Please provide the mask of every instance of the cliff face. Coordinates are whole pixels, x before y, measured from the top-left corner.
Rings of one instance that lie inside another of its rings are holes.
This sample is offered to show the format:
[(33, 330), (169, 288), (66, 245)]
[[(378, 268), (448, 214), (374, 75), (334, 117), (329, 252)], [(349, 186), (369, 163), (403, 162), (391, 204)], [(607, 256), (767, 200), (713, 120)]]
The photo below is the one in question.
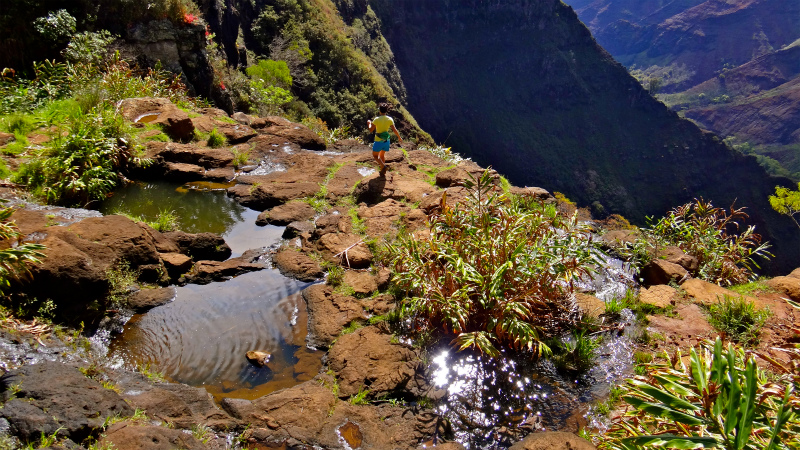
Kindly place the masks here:
[(596, 213), (616, 212), (642, 224), (646, 215), (662, 216), (667, 210), (701, 195), (720, 206), (746, 206), (759, 231), (781, 245), (771, 268), (784, 271), (797, 266), (799, 239), (789, 219), (772, 212), (766, 200), (776, 184), (790, 185), (788, 180), (768, 177), (755, 160), (730, 150), (712, 135), (705, 134), (649, 96), (627, 71), (598, 46), (571, 8), (556, 0), (468, 0), (456, 2), (444, 0), (370, 0), (370, 4), (383, 23), (383, 33), (393, 50), (407, 90), (409, 110), (433, 137), (483, 165), (491, 165), (518, 185), (535, 185), (562, 192), (582, 204), (591, 205)]

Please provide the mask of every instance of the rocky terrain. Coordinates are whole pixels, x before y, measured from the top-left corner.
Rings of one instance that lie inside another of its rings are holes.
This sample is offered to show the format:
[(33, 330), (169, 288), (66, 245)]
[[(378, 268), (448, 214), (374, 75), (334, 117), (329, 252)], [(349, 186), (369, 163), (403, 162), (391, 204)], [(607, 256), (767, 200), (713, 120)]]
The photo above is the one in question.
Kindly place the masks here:
[[(263, 211), (258, 222), (285, 225), (285, 244), (272, 254), (256, 249), (234, 259), (221, 237), (212, 234), (162, 233), (127, 218), (22, 203), (13, 216), (27, 240), (47, 244), (45, 262), (33, 268), (32, 279), (15, 289), (55, 300), (60, 318), (96, 321), (106, 313), (104, 299), (110, 288), (107, 269), (123, 259), (140, 272), (139, 284), (128, 297), (126, 306), (141, 312), (171, 300), (170, 284), (216, 282), (273, 264), (288, 276), (306, 280), (318, 280), (335, 265), (345, 270), (340, 281), (312, 285), (302, 292), (308, 309), (308, 345), (327, 350), (323, 368), (309, 380), (254, 400), (226, 399), (216, 405), (204, 389), (161, 381), (147, 374), (107, 366), (79, 334), (65, 334), (45, 325), (5, 319), (0, 340), (4, 374), (0, 379), (3, 404), (0, 414), (4, 440), (36, 441), (53, 435), (61, 449), (93, 445), (97, 448), (227, 448), (233, 445), (254, 448), (416, 448), (438, 444), (437, 448), (461, 448), (459, 444), (441, 442), (449, 436), (446, 423), (420, 399), (441, 397), (429, 379), (423, 350), (399, 341), (384, 322), (369, 319), (394, 311), (399, 300), (388, 290), (392, 273), (381, 265), (379, 243), (403, 233), (425, 233), (428, 215), (440, 208), (444, 196), (449, 204), (457, 204), (465, 195), (464, 181), (484, 170), (470, 160), (453, 163), (423, 149), (393, 147), (386, 157), (390, 170), (384, 178), (375, 171), (367, 145), (354, 140), (341, 140), (330, 145), (305, 127), (279, 117), (256, 117), (208, 108), (191, 117), (163, 99), (129, 99), (120, 104), (122, 114), (130, 120), (152, 113), (175, 141), (150, 141), (146, 152), (153, 162), (138, 176), (182, 180), (235, 180), (227, 194), (245, 205)], [(656, 261), (642, 272), (647, 288), (641, 290), (641, 300), (674, 312), (650, 317), (651, 329), (665, 338), (655, 349), (685, 348), (714, 335), (699, 307), (731, 292), (691, 277), (697, 263), (679, 251), (671, 251), (666, 259)], [(770, 307), (775, 315), (762, 341), (764, 348), (787, 345), (795, 315), (781, 297), (800, 299), (800, 279), (796, 273), (771, 280), (773, 292), (755, 295), (757, 304)], [(588, 442), (567, 434), (534, 433), (510, 448), (593, 448)], [(188, 139), (194, 129), (217, 127), (230, 142), (222, 148), (209, 148), (205, 142)], [(604, 303), (586, 292), (579, 299), (586, 314), (603, 315)], [(629, 230), (608, 231), (603, 238), (610, 250), (632, 236)], [(544, 189), (511, 187), (510, 193), (554, 201)], [(233, 149), (246, 148), (251, 152), (248, 165), (233, 167)], [(3, 196), (14, 199), (25, 193), (7, 188)], [(365, 402), (354, 401), (366, 389)], [(679, 290), (666, 285), (681, 281)]]

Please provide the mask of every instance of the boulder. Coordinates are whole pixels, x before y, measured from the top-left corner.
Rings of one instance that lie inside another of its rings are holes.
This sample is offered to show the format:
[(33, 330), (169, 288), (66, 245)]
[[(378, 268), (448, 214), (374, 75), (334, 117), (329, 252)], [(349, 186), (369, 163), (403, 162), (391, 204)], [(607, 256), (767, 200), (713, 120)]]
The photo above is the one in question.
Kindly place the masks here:
[(361, 172), (365, 169), (349, 162), (338, 170), (326, 186), (327, 190), (326, 199), (333, 204), (337, 202), (342, 198), (351, 194), (355, 185), (364, 177)]
[(179, 253), (161, 253), (160, 256), (170, 278), (174, 279), (187, 272), (191, 269), (193, 262), (189, 256)]
[(358, 300), (350, 296), (346, 296), (335, 293), (332, 287), (327, 285), (318, 284), (309, 287), (302, 291), (302, 295), (307, 304), (308, 312), (308, 328), (307, 345), (314, 348), (328, 348), (340, 334), (342, 330), (354, 320), (366, 321), (368, 317), (361, 304)]
[(155, 115), (155, 119), (149, 122), (150, 123), (162, 125), (166, 133), (178, 140), (187, 141), (192, 140), (194, 133), (194, 126), (187, 112), (180, 109), (169, 100), (165, 98), (159, 98), (145, 97), (143, 98), (131, 98), (120, 101), (118, 105), (118, 109), (126, 120), (133, 122), (138, 121), (142, 116)]
[(304, 235), (306, 235), (310, 238), (315, 229), (315, 225), (309, 221), (297, 221), (288, 224), (282, 235), (283, 238), (288, 239)]
[(199, 165), (183, 163), (168, 162), (164, 162), (160, 164), (163, 176), (173, 181), (183, 182), (188, 181), (195, 181), (199, 179), (202, 179), (205, 173), (205, 169)]
[(326, 142), (321, 137), (304, 125), (298, 123), (294, 123), (282, 118), (274, 117), (267, 117), (262, 119), (251, 122), (250, 126), (257, 129), (261, 127), (261, 133), (276, 136), (298, 145), (303, 149), (318, 150), (325, 150), (327, 146)]
[(586, 440), (572, 433), (551, 431), (539, 432), (532, 433), (522, 440), (512, 445), (508, 450), (596, 450), (596, 447)]
[(316, 219), (314, 225), (313, 238), (318, 239), (326, 234), (344, 231), (340, 225), (344, 216), (340, 214), (326, 214)]
[(298, 180), (291, 182), (286, 182), (274, 181), (261, 184), (247, 184), (245, 176), (238, 179), (240, 183), (228, 189), (228, 195), (235, 198), (239, 203), (250, 208), (263, 210), (281, 205), (291, 200), (312, 196), (320, 189), (319, 182)]
[(123, 397), (132, 407), (144, 410), (148, 416), (166, 423), (170, 423), (179, 428), (188, 428), (201, 424), (216, 430), (227, 430), (238, 426), (238, 422), (216, 406), (213, 399), (205, 389), (174, 383), (158, 383), (154, 385), (142, 377), (124, 381), (119, 384), (123, 391)]
[(595, 296), (583, 293), (576, 293), (575, 296), (576, 302), (584, 314), (593, 317), (598, 317), (605, 312), (605, 302), (596, 297)]
[(232, 253), (230, 248), (221, 236), (213, 233), (199, 233), (193, 234), (180, 231), (175, 231), (164, 233), (164, 236), (177, 244), (181, 252), (197, 260), (207, 260), (222, 261), (230, 257)]
[(672, 263), (679, 265), (691, 273), (696, 273), (699, 267), (699, 262), (696, 257), (687, 254), (682, 250), (675, 246), (669, 246), (660, 250), (659, 254), (659, 258)]
[[(740, 294), (711, 283), (696, 278), (690, 279), (679, 285), (686, 293), (690, 297), (694, 298), (695, 301), (706, 305), (714, 304), (727, 297), (737, 298), (742, 296)], [(754, 301), (755, 299), (751, 297), (744, 297), (748, 301)]]
[(321, 237), (317, 243), (316, 247), (326, 260), (351, 268), (366, 268), (371, 264), (374, 256), (369, 248), (360, 236), (354, 234), (340, 233), (330, 233)]
[(689, 277), (688, 271), (680, 265), (659, 259), (652, 261), (643, 267), (639, 275), (645, 285), (656, 285), (667, 284), (671, 281), (678, 282)]
[(385, 394), (395, 397), (405, 398), (418, 396), (427, 391), (428, 387), (424, 374), (425, 367), (418, 354), (406, 345), (392, 342), (392, 335), (382, 333), (373, 325), (339, 337), (329, 351), (327, 360), (329, 368), (335, 373), (339, 388), (339, 397), (347, 397), (356, 394), (365, 389), (369, 390), (369, 396), (375, 398)]
[[(770, 287), (778, 291), (782, 294), (787, 296), (791, 299), (796, 301), (800, 300), (800, 278), (792, 276), (779, 276), (766, 281), (766, 284)], [(791, 273), (798, 272), (796, 271)]]
[(201, 284), (206, 284), (217, 281), (224, 281), (233, 277), (246, 273), (265, 269), (265, 265), (261, 263), (256, 263), (250, 262), (249, 258), (240, 257), (222, 261), (198, 261), (194, 266), (191, 271), (182, 278), (182, 282)]
[(256, 221), (256, 225), (265, 225), (269, 224), (281, 226), (286, 225), (293, 222), (310, 220), (315, 216), (316, 212), (307, 202), (290, 202), (285, 204), (277, 206), (269, 210), (262, 212), (258, 217)]
[(411, 450), (418, 448), (419, 443), (436, 431), (437, 416), (429, 410), (420, 410), (411, 415), (407, 408), (384, 405), (353, 405), (334, 396), (329, 387), (334, 381), (328, 377), (324, 377), (273, 393), (252, 401), (232, 401), (223, 403), (242, 421), (253, 425), (242, 435), (247, 445), (256, 448), (314, 448), (337, 449), (346, 448)]
[(166, 143), (157, 154), (157, 158), (162, 161), (172, 163), (179, 163), (199, 166), (205, 169), (210, 169), (226, 167), (233, 162), (234, 156), (230, 150), (223, 148), (210, 149), (197, 147), (196, 145), (192, 144)]
[(156, 450), (171, 450), (175, 449), (192, 450), (204, 450), (209, 448), (191, 434), (178, 430), (155, 425), (136, 423), (120, 422), (113, 425), (106, 431), (98, 442), (98, 448), (112, 448), (116, 450), (137, 450), (141, 449)]
[(87, 377), (79, 371), (77, 366), (48, 361), (44, 361), (34, 365), (28, 365), (5, 373), (0, 379), (0, 388), (6, 401), (0, 412), (0, 416), (7, 420), (13, 433), (25, 441), (33, 441), (39, 439), (42, 433), (46, 435), (56, 434), (80, 442), (90, 436), (99, 434), (106, 419), (115, 416), (127, 417), (133, 415), (134, 411), (115, 391), (105, 388), (98, 382)]
[(131, 308), (136, 313), (142, 313), (153, 308), (166, 304), (172, 301), (176, 298), (176, 291), (174, 287), (166, 287), (168, 288), (146, 289), (141, 289), (133, 293), (127, 297), (126, 302), (127, 306)]
[(796, 268), (798, 269), (795, 269), (787, 276), (795, 278), (800, 278), (800, 268)]
[(367, 295), (375, 292), (378, 288), (376, 277), (365, 271), (359, 271), (347, 270), (344, 276), (343, 282), (347, 285), (353, 288), (355, 294), (361, 296)]
[[(464, 160), (460, 162), (457, 167), (439, 172), (436, 176), (436, 185), (440, 187), (462, 186), (466, 183), (475, 180), (477, 181), (483, 173), (485, 169), (473, 162)], [(500, 184), (499, 174), (494, 170), (490, 168), (490, 174), (493, 184), (498, 185)]]
[(639, 301), (646, 304), (661, 308), (665, 308), (675, 304), (677, 293), (676, 289), (667, 285), (654, 285), (649, 288), (643, 288), (640, 290)]
[(459, 186), (451, 187), (444, 190), (438, 191), (424, 197), (418, 206), (421, 210), (430, 215), (436, 211), (440, 210), (442, 199), (445, 198), (448, 205), (453, 206), (463, 202), (467, 197), (469, 193), (466, 188)]
[(314, 281), (324, 276), (324, 272), (319, 263), (311, 258), (307, 254), (291, 249), (280, 249), (273, 257), (273, 262), (284, 276), (295, 278), (301, 281)]
[(510, 190), (511, 194), (519, 196), (535, 198), (541, 200), (548, 200), (554, 198), (549, 191), (539, 187), (520, 187), (512, 186)]
[(639, 230), (611, 230), (600, 236), (600, 243), (607, 249), (618, 249), (628, 244), (633, 244), (640, 235)]

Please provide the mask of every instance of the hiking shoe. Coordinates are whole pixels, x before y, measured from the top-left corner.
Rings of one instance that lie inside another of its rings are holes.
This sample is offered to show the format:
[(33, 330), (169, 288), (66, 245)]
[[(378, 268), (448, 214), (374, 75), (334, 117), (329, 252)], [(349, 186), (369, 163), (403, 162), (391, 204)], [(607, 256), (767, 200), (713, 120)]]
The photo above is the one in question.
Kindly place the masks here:
[(380, 170), (380, 176), (384, 176), (385, 175), (387, 170), (387, 166), (384, 165)]

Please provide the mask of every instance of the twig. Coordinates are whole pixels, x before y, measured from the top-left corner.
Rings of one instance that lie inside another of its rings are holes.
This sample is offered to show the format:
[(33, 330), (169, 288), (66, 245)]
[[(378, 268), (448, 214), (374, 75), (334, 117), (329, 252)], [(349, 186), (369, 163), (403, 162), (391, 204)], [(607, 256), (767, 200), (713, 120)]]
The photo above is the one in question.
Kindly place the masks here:
[(341, 258), (342, 255), (344, 255), (344, 258), (347, 264), (347, 267), (350, 268), (349, 258), (347, 254), (347, 252), (351, 249), (364, 242), (364, 240), (362, 239), (350, 246), (341, 252), (335, 255), (334, 254), (334, 258)]

